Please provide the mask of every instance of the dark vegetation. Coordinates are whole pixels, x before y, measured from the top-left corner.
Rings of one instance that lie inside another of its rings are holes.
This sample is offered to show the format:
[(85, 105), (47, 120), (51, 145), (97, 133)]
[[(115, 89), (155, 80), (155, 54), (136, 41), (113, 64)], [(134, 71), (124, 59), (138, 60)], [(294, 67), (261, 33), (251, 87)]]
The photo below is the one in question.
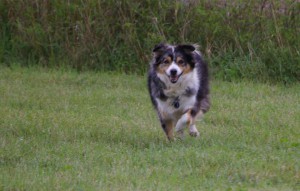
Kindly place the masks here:
[(17, 64), (22, 66), (39, 65), (46, 67), (69, 67), (82, 70), (112, 71), (143, 74), (148, 66), (152, 47), (158, 42), (181, 43), (197, 43), (208, 61), (214, 78), (233, 80), (244, 78), (264, 82), (282, 82), (287, 83), (299, 81), (300, 77), (300, 4), (298, 0), (277, 0), (247, 1), (205, 0), (201, 1), (193, 0), (162, 1), (158, 0), (105, 0), (92, 0), (88, 1), (78, 0), (67, 1), (55, 0), (38, 1), (34, 0), (0, 0), (0, 64), (7, 65)]

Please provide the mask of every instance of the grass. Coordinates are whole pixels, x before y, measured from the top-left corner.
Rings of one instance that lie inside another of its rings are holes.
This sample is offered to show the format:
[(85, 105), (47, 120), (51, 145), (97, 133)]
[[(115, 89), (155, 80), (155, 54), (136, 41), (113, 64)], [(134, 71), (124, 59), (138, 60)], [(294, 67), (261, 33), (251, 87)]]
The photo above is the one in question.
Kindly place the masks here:
[(289, 86), (261, 84), (244, 81), (231, 83), (214, 80), (212, 84), (212, 108), (205, 118), (197, 124), (201, 134), (199, 139), (187, 138), (183, 141), (169, 143), (164, 136), (148, 96), (145, 77), (130, 75), (120, 75), (88, 72), (80, 73), (69, 70), (64, 71), (38, 68), (9, 68), (1, 66), (0, 72), (0, 190), (300, 190), (300, 184), (300, 150), (300, 133), (299, 83)]

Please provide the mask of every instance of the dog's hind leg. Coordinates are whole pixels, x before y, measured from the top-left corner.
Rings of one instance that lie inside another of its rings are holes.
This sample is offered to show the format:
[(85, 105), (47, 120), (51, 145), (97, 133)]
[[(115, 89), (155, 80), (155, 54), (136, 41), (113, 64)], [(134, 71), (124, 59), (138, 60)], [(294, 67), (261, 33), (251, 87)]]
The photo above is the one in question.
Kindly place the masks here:
[(197, 129), (195, 125), (195, 119), (197, 118), (201, 119), (203, 117), (204, 113), (201, 109), (200, 112), (194, 117), (192, 122), (189, 127), (189, 132), (190, 136), (194, 137), (198, 137), (200, 134)]

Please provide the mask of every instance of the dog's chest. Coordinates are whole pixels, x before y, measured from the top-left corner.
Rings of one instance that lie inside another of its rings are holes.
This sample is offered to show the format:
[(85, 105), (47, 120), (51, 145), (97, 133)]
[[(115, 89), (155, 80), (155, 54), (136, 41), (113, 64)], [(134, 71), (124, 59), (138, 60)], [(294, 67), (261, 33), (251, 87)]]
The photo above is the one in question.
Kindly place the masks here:
[(184, 84), (177, 84), (176, 86), (168, 87), (163, 91), (167, 98), (168, 99), (164, 100), (157, 99), (159, 109), (164, 113), (170, 115), (168, 116), (173, 116), (177, 114), (180, 115), (182, 114), (195, 105), (196, 99), (196, 95), (198, 86), (194, 86), (194, 84), (190, 82), (190, 85)]

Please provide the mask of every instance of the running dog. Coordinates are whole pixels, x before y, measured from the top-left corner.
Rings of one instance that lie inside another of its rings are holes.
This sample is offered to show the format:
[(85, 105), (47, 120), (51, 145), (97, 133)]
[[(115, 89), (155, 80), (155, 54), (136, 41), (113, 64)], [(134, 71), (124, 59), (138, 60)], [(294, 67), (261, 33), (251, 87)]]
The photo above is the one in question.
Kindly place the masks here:
[[(168, 139), (173, 140), (177, 137), (181, 139), (184, 137), (184, 129), (189, 126), (189, 134), (194, 137), (200, 136), (195, 124), (196, 118), (201, 117), (208, 111), (210, 107), (209, 92), (208, 67), (201, 54), (197, 49), (197, 45), (190, 45), (186, 44), (180, 45), (172, 45), (161, 43), (163, 44), (156, 45), (153, 50), (153, 55), (148, 74), (148, 88), (152, 103), (157, 112), (162, 127)], [(175, 131), (175, 138), (174, 135), (174, 129)]]

